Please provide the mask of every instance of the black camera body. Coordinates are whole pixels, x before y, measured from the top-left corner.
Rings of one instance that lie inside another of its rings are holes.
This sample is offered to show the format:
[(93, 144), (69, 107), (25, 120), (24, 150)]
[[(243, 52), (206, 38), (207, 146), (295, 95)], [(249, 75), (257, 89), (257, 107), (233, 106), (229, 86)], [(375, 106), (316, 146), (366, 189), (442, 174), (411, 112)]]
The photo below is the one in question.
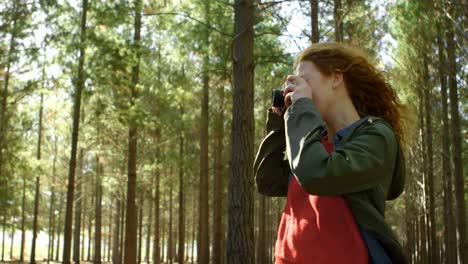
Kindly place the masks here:
[(272, 91), (272, 106), (275, 107), (282, 108), (285, 106), (284, 102), (284, 98), (283, 94), (284, 90), (276, 89)]

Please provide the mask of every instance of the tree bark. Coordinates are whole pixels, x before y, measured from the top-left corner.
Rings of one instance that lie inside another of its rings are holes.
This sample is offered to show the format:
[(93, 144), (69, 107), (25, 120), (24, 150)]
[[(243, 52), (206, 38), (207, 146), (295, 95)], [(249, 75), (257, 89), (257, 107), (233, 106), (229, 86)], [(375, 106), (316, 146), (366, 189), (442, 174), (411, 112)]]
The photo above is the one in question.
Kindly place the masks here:
[(73, 248), (73, 260), (76, 264), (80, 264), (80, 248), (81, 214), (81, 204), (82, 196), (81, 198), (82, 182), (83, 159), (83, 149), (80, 149), (78, 159), (78, 169), (77, 174), (76, 185), (77, 191), (75, 197), (76, 209), (74, 217), (75, 219), (74, 227)]
[(63, 254), (63, 264), (70, 264), (71, 250), (72, 228), (73, 203), (74, 199), (75, 172), (76, 164), (76, 158), (78, 141), (80, 117), (81, 98), (85, 83), (84, 66), (85, 55), (86, 35), (86, 18), (88, 6), (88, 0), (82, 0), (82, 8), (81, 27), (80, 40), (79, 61), (77, 77), (74, 96), (73, 109), (73, 118), (72, 141), (67, 189), (67, 201), (65, 217), (64, 239)]
[(141, 262), (142, 244), (142, 236), (143, 218), (143, 203), (144, 205), (143, 198), (141, 199), (141, 203), (139, 211), (139, 215), (138, 222), (139, 220), (138, 229), (138, 252), (137, 263), (140, 264)]
[(172, 252), (173, 246), (172, 248), (173, 242), (173, 194), (173, 190), (172, 183), (170, 184), (169, 207), (169, 213), (168, 232), (167, 252), (167, 263), (172, 264), (173, 260), (173, 250)]
[[(455, 195), (458, 242), (458, 263), (468, 263), (468, 244), (466, 240), (466, 221), (465, 210), (466, 204), (464, 198), (464, 181), (462, 153), (461, 130), (458, 93), (457, 89), (457, 69), (455, 41), (453, 27), (453, 23), (448, 16), (446, 25), (447, 53), (448, 70), (449, 82), (448, 80), (450, 103), (451, 129), (452, 154), (454, 167)], [(448, 13), (451, 17), (454, 17), (454, 13), (453, 6), (447, 1)]]
[(119, 254), (120, 234), (120, 222), (121, 214), (120, 216), (121, 210), (121, 202), (119, 198), (115, 195), (116, 196), (115, 201), (116, 205), (116, 209), (114, 228), (113, 244), (112, 255), (112, 263), (115, 264), (121, 264), (120, 253)]
[(1, 260), (3, 263), (4, 259), (5, 242), (6, 225), (6, 214), (3, 215), (3, 219), (2, 228), (3, 226), (2, 235), (2, 249)]
[[(149, 199), (149, 210), (148, 215), (149, 213), (147, 224), (147, 233), (146, 246), (145, 251), (146, 249), (145, 256), (145, 262), (149, 263), (150, 261), (150, 253), (151, 239), (151, 235), (152, 229), (151, 231), (152, 223), (152, 217), (153, 207), (153, 203), (152, 199)], [(151, 198), (151, 194), (149, 197)]]
[[(62, 213), (64, 200), (62, 196), (62, 195), (59, 194), (60, 204), (59, 209), (58, 226), (58, 227), (62, 227), (60, 226), (63, 225), (62, 220)], [(59, 259), (60, 243), (61, 229), (59, 228), (57, 228), (58, 232), (57, 238), (56, 251), (55, 260), (58, 261)]]
[(228, 227), (227, 250), (227, 264), (238, 263), (250, 264), (255, 262), (253, 220), (253, 173), (252, 169), (254, 156), (253, 150), (254, 140), (254, 116), (253, 112), (254, 106), (254, 64), (253, 57), (254, 31), (253, 27), (254, 21), (254, 1), (235, 0), (235, 15), (233, 47), (233, 78), (234, 82), (233, 93), (233, 105), (231, 167), (231, 175), (229, 185)]
[[(154, 173), (155, 196), (154, 201), (154, 213), (155, 217), (154, 224), (153, 259), (153, 263), (161, 263), (161, 257), (160, 250), (161, 252), (160, 241), (160, 183), (160, 167), (156, 166), (153, 173)], [(157, 165), (161, 164), (160, 157), (160, 150), (161, 150), (159, 145), (161, 141), (161, 135), (160, 130), (158, 127), (155, 132), (154, 138), (156, 146), (155, 163)]]
[(106, 257), (107, 262), (110, 262), (111, 260), (111, 248), (113, 245), (113, 235), (112, 220), (114, 219), (113, 216), (113, 204), (111, 199), (111, 205), (109, 209), (108, 229), (108, 240), (107, 247), (107, 259)]
[[(33, 226), (33, 234), (31, 250), (30, 259), (30, 263), (33, 264), (35, 263), (36, 241), (38, 230), (39, 205), (40, 193), (40, 178), (38, 175), (36, 178), (35, 205), (34, 207)], [(41, 159), (42, 135), (42, 131), (43, 123), (42, 125), (43, 117), (43, 100), (44, 102), (43, 94), (41, 94), (41, 97), (39, 113), (39, 127), (38, 132), (37, 155), (37, 160), (40, 161)], [(45, 71), (43, 69), (42, 76), (42, 88), (44, 85)]]
[(223, 149), (224, 133), (224, 114), (225, 96), (224, 87), (220, 87), (218, 90), (218, 98), (219, 106), (218, 115), (215, 122), (214, 135), (214, 170), (215, 168), (214, 179), (213, 220), (213, 257), (212, 262), (221, 264), (224, 263), (224, 256), (223, 251), (225, 238), (224, 237), (224, 230), (225, 230), (222, 219), (224, 209), (223, 188), (224, 184), (223, 179), (225, 175), (223, 155), (224, 147)]
[(8, 91), (10, 74), (10, 70), (13, 58), (15, 51), (15, 42), (17, 31), (18, 9), (18, 2), (14, 1), (14, 12), (12, 24), (12, 29), (9, 46), (6, 65), (6, 69), (4, 77), (4, 85), (1, 97), (0, 125), (0, 186), (6, 186), (6, 179), (4, 179), (5, 170), (3, 166), (4, 162), (4, 150), (6, 143), (6, 129), (8, 121), (7, 114), (7, 109)]
[(12, 230), (11, 231), (11, 235), (10, 252), (10, 260), (13, 260), (13, 248), (15, 232), (15, 220), (17, 219), (13, 218), (11, 225)]
[(311, 43), (318, 43), (320, 38), (319, 26), (319, 22), (318, 17), (319, 9), (318, 0), (310, 0), (311, 18)]
[(25, 241), (26, 232), (25, 227), (25, 210), (26, 182), (26, 178), (27, 177), (23, 176), (23, 181), (22, 200), (22, 210), (21, 231), (21, 238), (20, 257), (20, 262), (24, 262)]
[(343, 13), (342, 4), (341, 0), (334, 0), (334, 10), (335, 30), (335, 41), (338, 42), (342, 42), (343, 40)]
[[(135, 263), (137, 260), (137, 211), (135, 202), (136, 188), (136, 180), (137, 176), (136, 173), (137, 151), (137, 137), (138, 127), (136, 121), (132, 116), (129, 121), (128, 152), (128, 171), (127, 194), (126, 231), (125, 229), (125, 247), (124, 262), (127, 264)], [(130, 101), (130, 105), (134, 106), (138, 97), (137, 88), (139, 81), (140, 39), (140, 33), (142, 24), (141, 21), (141, 13), (142, 5), (141, 0), (135, 0), (134, 29), (134, 36), (133, 43), (136, 52), (137, 62), (132, 68), (132, 81), (130, 89), (131, 94)]]
[[(102, 161), (100, 156), (96, 156), (96, 185), (95, 189), (96, 193), (95, 206), (95, 226), (94, 259), (94, 264), (101, 264), (102, 258), (101, 254), (102, 244), (102, 184), (103, 166)], [(99, 128), (98, 130), (98, 142), (99, 140)]]
[[(178, 238), (178, 264), (183, 264), (185, 259), (185, 208), (184, 203), (185, 205), (184, 181), (184, 168), (185, 164), (184, 159), (185, 159), (184, 154), (184, 128), (182, 123), (182, 126), (179, 137), (179, 196), (179, 212), (178, 233), (179, 237)], [(184, 117), (184, 111), (181, 107), (181, 116)]]
[(54, 214), (55, 206), (55, 188), (56, 180), (55, 182), (56, 174), (56, 165), (58, 152), (57, 147), (57, 137), (55, 137), (54, 140), (54, 154), (52, 168), (52, 174), (51, 195), (49, 213), (49, 237), (48, 256), (47, 258), (48, 262), (53, 259), (54, 237), (55, 231), (55, 227), (54, 223), (55, 219), (55, 212)]
[[(90, 212), (89, 214), (87, 228), (88, 226), (88, 234), (87, 253), (87, 257), (86, 259), (89, 263), (91, 260), (91, 255), (92, 237), (92, 216)], [(89, 200), (89, 207), (87, 208), (91, 209), (93, 204), (94, 202), (95, 204), (96, 195), (97, 195), (94, 191), (92, 195), (91, 193), (91, 196)], [(96, 182), (91, 183), (94, 185), (95, 183)], [(89, 211), (91, 211), (90, 209)]]
[[(209, 65), (209, 53), (204, 54), (202, 74), (203, 89), (202, 90), (201, 115), (200, 126), (200, 160), (199, 203), (199, 222), (197, 254), (199, 264), (205, 264), (209, 263), (209, 230), (208, 226), (209, 206), (209, 177), (208, 173), (209, 167), (208, 162), (208, 144), (209, 134), (208, 130), (209, 124), (209, 81), (210, 81), (208, 69)], [(206, 18), (206, 24), (210, 25), (210, 1), (204, 1), (204, 11)], [(210, 30), (205, 30), (205, 45), (209, 47)]]
[(438, 254), (436, 232), (435, 207), (434, 177), (433, 158), (432, 131), (431, 90), (429, 77), (427, 55), (423, 55), (423, 77), (425, 85), (424, 89), (425, 113), (425, 117), (426, 121), (425, 124), (426, 128), (425, 131), (425, 135), (427, 155), (427, 180), (429, 203), (429, 211), (430, 251), (430, 255), (431, 263), (439, 263)]

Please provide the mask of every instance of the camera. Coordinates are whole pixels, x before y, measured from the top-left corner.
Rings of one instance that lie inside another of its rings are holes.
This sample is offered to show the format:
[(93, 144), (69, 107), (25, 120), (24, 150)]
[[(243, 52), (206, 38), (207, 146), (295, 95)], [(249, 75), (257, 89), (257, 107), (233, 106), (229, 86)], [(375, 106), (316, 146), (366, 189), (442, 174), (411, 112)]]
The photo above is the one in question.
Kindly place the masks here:
[(272, 91), (272, 103), (273, 107), (283, 108), (285, 106), (284, 102), (284, 98), (283, 94), (284, 90), (276, 89)]

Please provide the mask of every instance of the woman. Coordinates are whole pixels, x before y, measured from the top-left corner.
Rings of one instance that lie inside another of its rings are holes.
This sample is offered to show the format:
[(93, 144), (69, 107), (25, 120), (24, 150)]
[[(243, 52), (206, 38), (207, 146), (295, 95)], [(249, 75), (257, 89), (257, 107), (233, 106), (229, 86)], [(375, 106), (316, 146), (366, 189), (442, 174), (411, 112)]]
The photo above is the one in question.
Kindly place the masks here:
[(296, 75), (288, 75), (288, 84), (284, 91), (286, 112), (274, 107), (269, 111), (267, 125), (268, 134), (261, 144), (254, 165), (257, 188), (260, 193), (270, 196), (287, 196), (287, 202), (280, 223), (275, 250), (276, 264), (291, 263), (407, 263), (402, 248), (391, 229), (384, 221), (385, 201), (396, 198), (403, 192), (405, 169), (401, 148), (402, 132), (396, 94), (384, 78), (359, 50), (336, 43), (323, 43), (313, 45), (301, 53), (296, 62)]

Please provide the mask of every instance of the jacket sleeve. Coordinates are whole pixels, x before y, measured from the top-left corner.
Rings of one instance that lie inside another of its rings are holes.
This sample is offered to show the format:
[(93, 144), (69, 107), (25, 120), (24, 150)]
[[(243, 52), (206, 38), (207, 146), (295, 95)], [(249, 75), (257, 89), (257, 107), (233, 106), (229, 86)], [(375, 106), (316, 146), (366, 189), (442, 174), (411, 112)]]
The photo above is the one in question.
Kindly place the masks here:
[(325, 149), (321, 141), (321, 131), (323, 127), (323, 121), (310, 98), (301, 98), (288, 108), (285, 114), (286, 128), (286, 147), (288, 159), (293, 172), (301, 186), (309, 193), (317, 195), (342, 195), (361, 191), (381, 185), (384, 192), (388, 193), (388, 187), (391, 181), (395, 165), (397, 150), (397, 143), (392, 129), (382, 122), (375, 122), (371, 124), (366, 124), (359, 130), (359, 134), (355, 135), (352, 140), (344, 142), (330, 154)]
[(270, 110), (268, 113), (267, 124), (267, 135), (263, 140), (259, 148), (254, 164), (254, 171), (257, 190), (261, 194), (269, 196), (286, 196), (288, 187), (288, 177), (290, 173), (289, 163), (284, 159), (285, 155), (285, 144), (284, 122), (283, 118), (279, 116)]

